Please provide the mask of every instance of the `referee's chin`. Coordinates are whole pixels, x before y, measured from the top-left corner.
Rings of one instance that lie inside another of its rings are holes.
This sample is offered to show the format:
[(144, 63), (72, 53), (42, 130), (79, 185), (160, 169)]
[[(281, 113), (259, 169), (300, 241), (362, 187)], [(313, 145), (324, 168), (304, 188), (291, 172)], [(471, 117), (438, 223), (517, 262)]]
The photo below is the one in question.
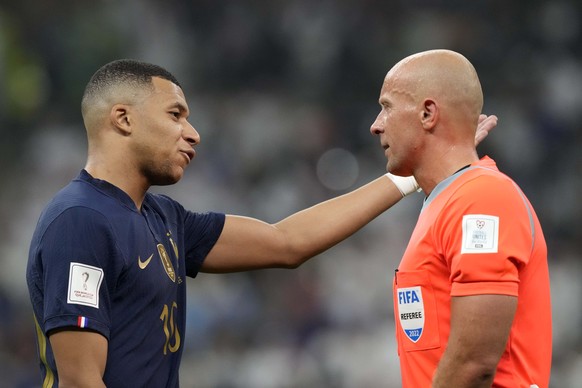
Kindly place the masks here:
[(386, 166), (386, 171), (396, 176), (406, 177), (411, 176), (413, 175), (412, 171), (407, 170), (409, 169), (402, 168), (402, 166), (397, 163), (394, 159), (388, 159)]

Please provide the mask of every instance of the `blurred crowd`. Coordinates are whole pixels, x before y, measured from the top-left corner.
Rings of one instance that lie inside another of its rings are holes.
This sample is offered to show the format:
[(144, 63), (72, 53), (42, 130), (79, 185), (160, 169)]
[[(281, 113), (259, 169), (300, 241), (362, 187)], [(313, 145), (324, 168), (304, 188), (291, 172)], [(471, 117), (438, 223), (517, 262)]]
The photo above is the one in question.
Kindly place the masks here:
[[(207, 0), (43, 1), (22, 0), (0, 4), (0, 339), (0, 387), (40, 387), (33, 320), (24, 277), (29, 241), (40, 211), (52, 195), (84, 167), (86, 142), (80, 114), (80, 99), (87, 80), (98, 67), (116, 58), (134, 58), (160, 64), (175, 74), (183, 86), (191, 111), (190, 120), (203, 138), (196, 158), (180, 184), (153, 189), (173, 196), (187, 208), (201, 212), (210, 210), (257, 217), (270, 223), (330, 197), (340, 195), (384, 173), (385, 160), (381, 146), (368, 130), (379, 110), (377, 100), (384, 75), (400, 58), (421, 50), (444, 47), (461, 52), (472, 61), (480, 75), (485, 95), (484, 113), (498, 115), (500, 124), (478, 149), (481, 155), (489, 154), (524, 190), (536, 209), (548, 241), (554, 315), (553, 387), (577, 387), (582, 379), (582, 266), (580, 261), (582, 204), (582, 8), (580, 1), (427, 0), (217, 1)], [(267, 270), (225, 275), (200, 274), (189, 281), (188, 329), (181, 372), (182, 386), (229, 388), (338, 387), (354, 388), (399, 387), (398, 357), (395, 345), (391, 290), (392, 277), (414, 225), (424, 197), (415, 193), (349, 239), (294, 270)]]

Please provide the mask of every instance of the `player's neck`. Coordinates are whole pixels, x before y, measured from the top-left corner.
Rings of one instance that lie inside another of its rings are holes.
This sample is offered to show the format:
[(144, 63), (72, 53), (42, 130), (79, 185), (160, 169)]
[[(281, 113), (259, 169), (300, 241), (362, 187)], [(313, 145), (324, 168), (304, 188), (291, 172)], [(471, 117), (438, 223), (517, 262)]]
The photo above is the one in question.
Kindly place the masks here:
[(124, 164), (114, 166), (112, 163), (100, 163), (89, 158), (85, 166), (85, 170), (94, 178), (106, 181), (123, 191), (132, 199), (138, 210), (140, 210), (146, 193), (149, 188), (149, 185), (143, 177), (138, 174), (132, 172), (132, 168), (126, 169), (120, 167)]

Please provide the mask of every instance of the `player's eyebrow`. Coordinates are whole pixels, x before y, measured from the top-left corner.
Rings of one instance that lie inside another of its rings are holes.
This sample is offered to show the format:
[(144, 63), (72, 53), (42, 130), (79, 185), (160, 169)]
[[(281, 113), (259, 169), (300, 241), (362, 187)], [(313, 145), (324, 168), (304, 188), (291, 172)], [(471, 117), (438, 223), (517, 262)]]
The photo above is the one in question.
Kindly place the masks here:
[(188, 116), (189, 112), (189, 110), (187, 106), (183, 103), (179, 101), (176, 101), (170, 105), (170, 109), (175, 108), (177, 108), (180, 112), (180, 113), (185, 115)]

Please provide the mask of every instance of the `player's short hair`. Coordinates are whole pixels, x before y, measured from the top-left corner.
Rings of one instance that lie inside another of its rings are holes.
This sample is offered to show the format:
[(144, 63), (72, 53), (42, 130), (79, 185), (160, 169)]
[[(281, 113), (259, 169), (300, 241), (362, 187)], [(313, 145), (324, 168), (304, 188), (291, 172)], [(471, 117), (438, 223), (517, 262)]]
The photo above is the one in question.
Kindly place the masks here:
[(158, 77), (169, 81), (180, 87), (181, 86), (177, 79), (168, 71), (160, 66), (144, 62), (131, 59), (119, 59), (106, 64), (96, 71), (91, 78), (86, 86), (81, 103), (82, 112), (84, 113), (89, 109), (91, 104), (97, 99), (105, 95), (114, 88), (121, 86), (125, 86), (139, 88), (153, 88), (152, 77)]

